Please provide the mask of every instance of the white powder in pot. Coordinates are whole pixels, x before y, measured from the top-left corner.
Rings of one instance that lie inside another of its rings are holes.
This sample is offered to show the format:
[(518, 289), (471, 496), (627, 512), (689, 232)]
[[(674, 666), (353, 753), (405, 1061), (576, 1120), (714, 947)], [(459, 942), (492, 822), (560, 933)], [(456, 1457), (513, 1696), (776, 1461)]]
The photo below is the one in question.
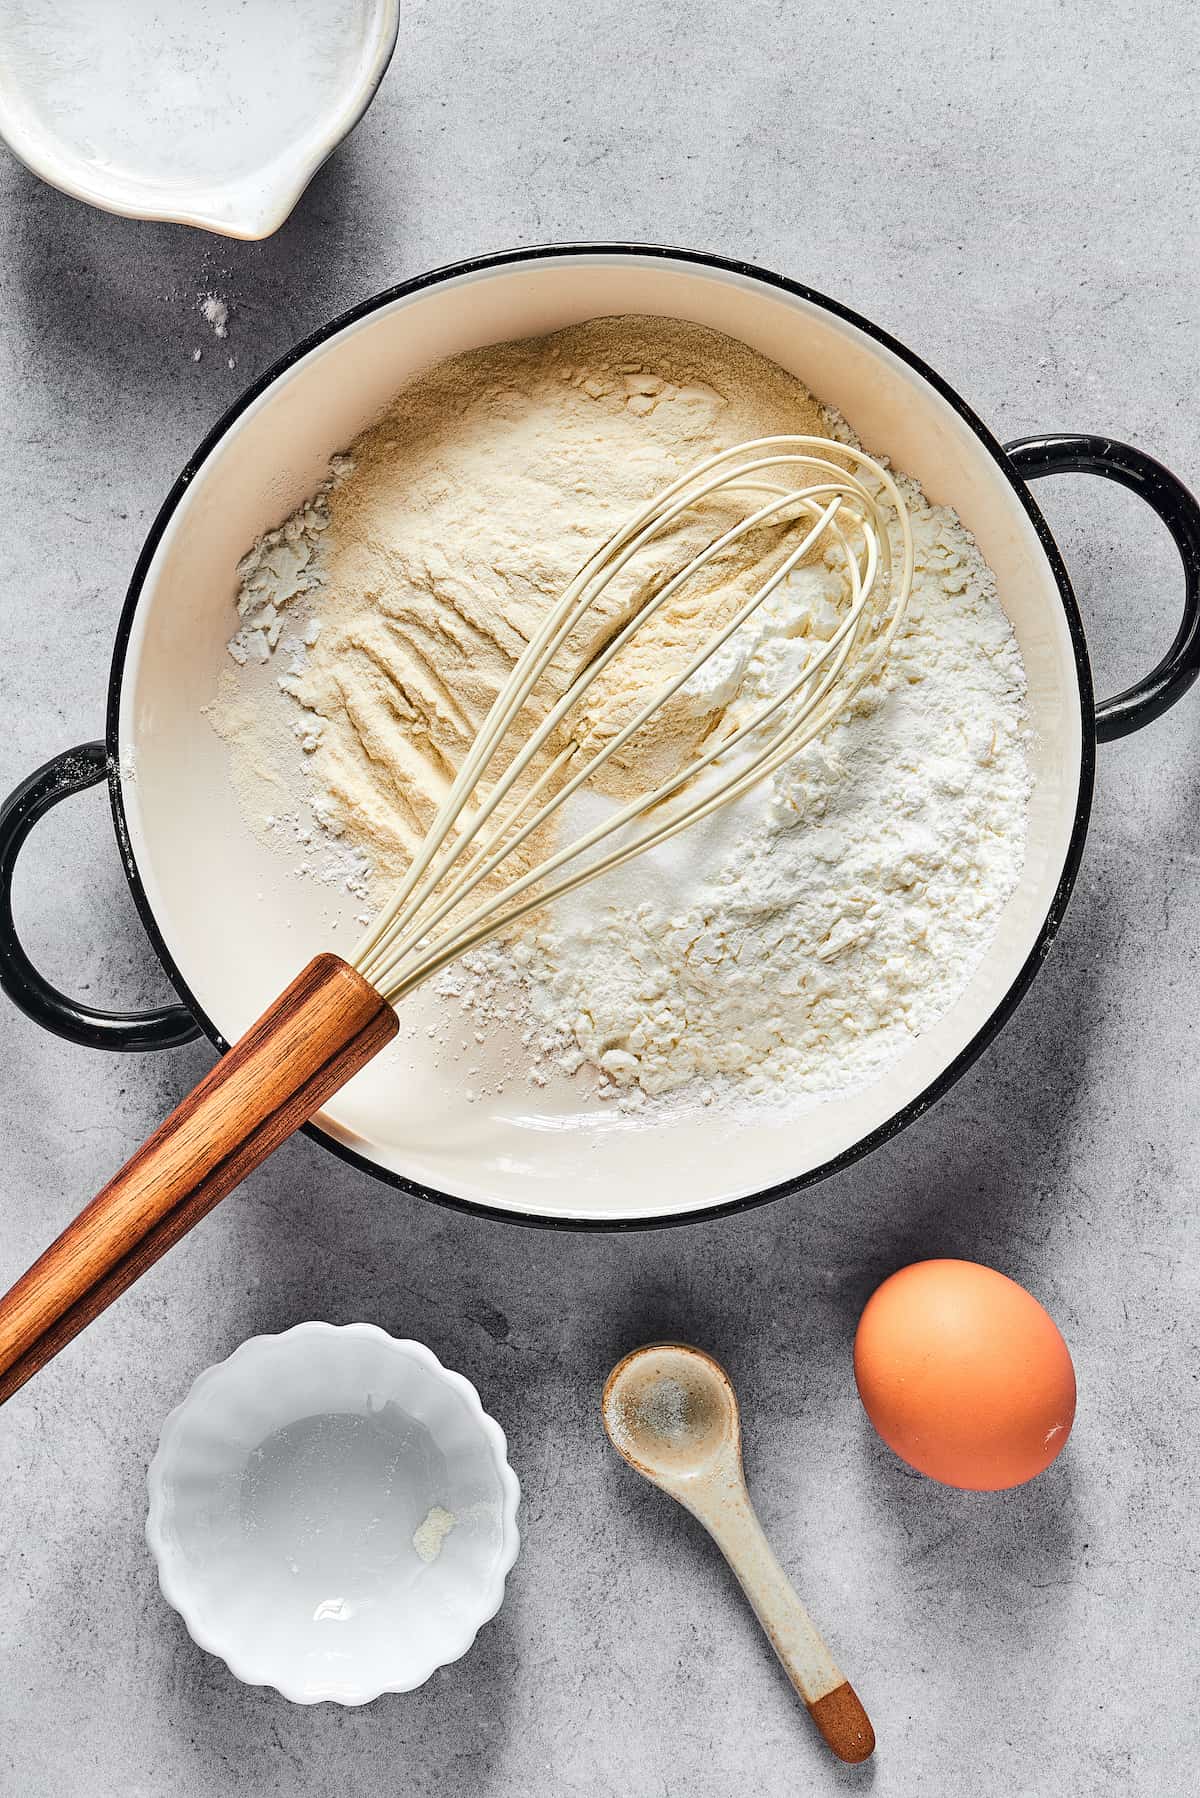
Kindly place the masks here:
[[(519, 947), (533, 1015), (554, 1039), (547, 1058), (569, 1068), (592, 1062), (616, 1088), (654, 1096), (699, 1083), (707, 1096), (784, 1097), (856, 1086), (946, 1013), (982, 956), (1022, 867), (1029, 781), (1025, 747), (1023, 667), (990, 573), (962, 525), (907, 483), (918, 562), (910, 611), (885, 684), (728, 814), (556, 906)], [(818, 614), (838, 585), (824, 569), (804, 569), (772, 603), (741, 688), (753, 697), (779, 691), (796, 611)], [(476, 974), (481, 990), (502, 975), (503, 954)]]
[[(860, 693), (850, 714), (741, 802), (534, 918), (514, 941), (487, 946), (441, 976), (436, 990), (473, 1014), (478, 1036), (517, 1020), (534, 1084), (576, 1073), (628, 1109), (669, 1103), (797, 1101), (860, 1085), (947, 1012), (976, 968), (1023, 866), (1027, 796), (1023, 667), (991, 574), (962, 524), (905, 480), (917, 558), (912, 601), (884, 679)], [(278, 686), (291, 704), (315, 822), (370, 858), (376, 905), (402, 867), (522, 641), (580, 563), (633, 506), (719, 446), (782, 429), (850, 436), (793, 378), (742, 345), (679, 321), (615, 319), (453, 360), (421, 378), (335, 468), (327, 486), (242, 561), (241, 626), (229, 649), (247, 675), (293, 645)], [(702, 671), (678, 729), (703, 729), (725, 706), (778, 692), (795, 662), (833, 632), (848, 595), (834, 553), (798, 569), (739, 638), (738, 656)], [(243, 761), (256, 750), (245, 697), (229, 688), (211, 710), (215, 724)], [(563, 840), (612, 800), (581, 793), (566, 811)], [(683, 544), (670, 542), (647, 578), (660, 580)], [(721, 571), (731, 592), (748, 574), (740, 563)]]

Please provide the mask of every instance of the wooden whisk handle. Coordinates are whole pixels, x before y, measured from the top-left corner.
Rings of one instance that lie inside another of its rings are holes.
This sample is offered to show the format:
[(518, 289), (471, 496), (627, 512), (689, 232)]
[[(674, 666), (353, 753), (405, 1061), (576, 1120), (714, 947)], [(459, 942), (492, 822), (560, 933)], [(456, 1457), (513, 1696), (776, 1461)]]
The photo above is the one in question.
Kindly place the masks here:
[(398, 1027), (396, 1013), (363, 977), (334, 954), (321, 954), (314, 959), (0, 1301), (0, 1404), (4, 1401), (317, 1110), (391, 1039)]

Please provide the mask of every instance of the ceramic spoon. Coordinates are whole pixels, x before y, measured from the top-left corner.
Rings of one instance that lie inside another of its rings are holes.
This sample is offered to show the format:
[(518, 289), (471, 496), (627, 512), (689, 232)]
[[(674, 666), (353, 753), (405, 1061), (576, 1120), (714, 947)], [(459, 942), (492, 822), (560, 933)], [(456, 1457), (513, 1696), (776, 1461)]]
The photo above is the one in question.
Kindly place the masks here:
[(695, 1347), (662, 1343), (637, 1350), (613, 1368), (602, 1396), (605, 1427), (615, 1449), (634, 1469), (686, 1507), (712, 1536), (737, 1577), (784, 1668), (829, 1747), (845, 1762), (858, 1763), (869, 1757), (875, 1746), (874, 1732), (862, 1704), (837, 1665), (775, 1557), (753, 1509), (743, 1471), (739, 1406), (729, 1377), (716, 1361)]

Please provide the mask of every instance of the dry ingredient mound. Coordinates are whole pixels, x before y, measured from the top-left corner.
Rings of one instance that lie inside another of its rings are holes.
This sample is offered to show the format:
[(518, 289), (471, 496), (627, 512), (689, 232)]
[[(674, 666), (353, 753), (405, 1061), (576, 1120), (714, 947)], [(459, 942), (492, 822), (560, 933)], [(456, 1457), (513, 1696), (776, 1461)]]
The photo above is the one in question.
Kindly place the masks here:
[[(672, 1095), (709, 1101), (814, 1096), (862, 1083), (947, 1011), (976, 967), (1023, 865), (1027, 794), (1023, 666), (988, 567), (956, 517), (903, 480), (917, 548), (913, 598), (885, 678), (860, 694), (851, 714), (740, 804), (535, 918), (515, 941), (486, 947), (440, 977), (439, 990), (488, 1026), (520, 1024), (534, 1082), (573, 1072), (630, 1106)], [(790, 374), (732, 339), (681, 321), (622, 317), (452, 358), (420, 376), (332, 468), (329, 483), (243, 559), (234, 663), (211, 709), (252, 821), (263, 824), (266, 797), (288, 787), (277, 706), (290, 707), (292, 761), (305, 763), (307, 805), (335, 865), (360, 855), (376, 905), (405, 866), (515, 657), (580, 564), (639, 505), (707, 455), (748, 438), (784, 433), (850, 436)], [(832, 635), (848, 594), (833, 550), (797, 569), (707, 680), (690, 681), (677, 707), (612, 772), (618, 797), (703, 736), (726, 704), (771, 693), (813, 642)], [(687, 639), (697, 603), (711, 619), (741, 602), (763, 546), (747, 540), (637, 638), (639, 658), (618, 657), (582, 725), (596, 738), (614, 730)], [(658, 542), (562, 652), (557, 684), (714, 531), (711, 513)], [(601, 801), (582, 794), (569, 808), (564, 835), (591, 821)], [(263, 690), (255, 681), (282, 656), (286, 668)]]
[[(782, 370), (726, 337), (679, 321), (626, 318), (594, 320), (549, 337), (493, 347), (443, 361), (418, 378), (352, 449), (353, 473), (339, 460), (330, 484), (279, 531), (269, 533), (241, 564), (243, 629), (232, 647), (236, 659), (265, 662), (281, 636), (286, 605), (320, 591), (310, 617), (319, 628), (280, 683), (305, 712), (299, 733), (324, 825), (362, 845), (381, 884), (402, 874), (516, 657), (584, 560), (630, 513), (714, 450), (772, 431), (821, 434), (822, 412), (810, 395)], [(725, 611), (736, 604), (762, 547), (748, 538), (656, 618), (572, 722), (591, 743), (618, 729), (652, 665), (676, 652), (689, 616), (716, 584)], [(573, 669), (713, 534), (714, 507), (704, 520), (685, 519), (646, 551), (564, 644), (555, 667), (560, 692)], [(660, 750), (674, 766), (679, 734), (699, 740), (712, 718), (684, 700), (613, 769), (618, 793), (642, 782)], [(253, 716), (230, 689), (214, 715), (219, 729), (245, 756), (255, 754)]]

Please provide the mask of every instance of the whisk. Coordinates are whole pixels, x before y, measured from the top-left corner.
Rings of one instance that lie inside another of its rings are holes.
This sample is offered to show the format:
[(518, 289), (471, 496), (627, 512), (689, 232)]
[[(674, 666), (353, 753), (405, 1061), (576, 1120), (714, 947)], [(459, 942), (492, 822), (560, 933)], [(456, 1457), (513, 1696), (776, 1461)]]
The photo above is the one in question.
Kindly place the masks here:
[[(744, 795), (843, 715), (859, 690), (879, 674), (904, 616), (914, 565), (905, 501), (888, 471), (854, 445), (791, 434), (749, 441), (713, 455), (660, 492), (594, 552), (554, 604), (511, 669), (406, 873), (348, 960), (320, 953), (0, 1301), (0, 1399), (2, 1403), (366, 1064), (397, 1033), (396, 1005), (446, 966), (553, 901), (657, 846)], [(677, 766), (559, 847), (552, 825), (572, 797), (622, 752), (782, 588), (805, 557), (832, 547), (848, 596), (829, 637), (805, 639), (808, 650), (779, 691), (753, 705), (727, 706)], [(722, 562), (748, 537), (756, 585), (617, 729), (600, 734), (580, 727), (583, 699), (639, 632), (707, 569), (705, 602), (722, 594)], [(653, 542), (699, 522), (716, 505), (725, 526), (621, 619), (618, 611), (611, 634), (547, 701), (545, 690), (573, 634)]]

